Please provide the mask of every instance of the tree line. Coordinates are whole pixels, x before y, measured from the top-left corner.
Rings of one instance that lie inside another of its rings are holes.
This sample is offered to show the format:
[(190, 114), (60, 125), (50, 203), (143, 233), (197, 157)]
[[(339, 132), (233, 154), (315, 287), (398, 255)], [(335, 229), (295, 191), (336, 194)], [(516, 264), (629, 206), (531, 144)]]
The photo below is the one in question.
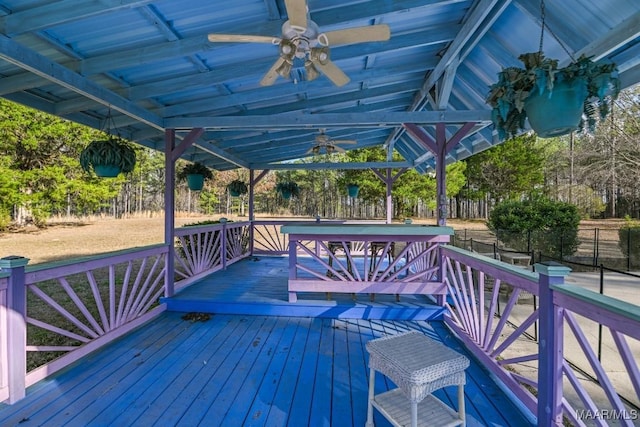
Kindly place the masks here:
[[(450, 218), (487, 218), (493, 207), (500, 201), (542, 196), (575, 204), (583, 217), (640, 217), (640, 120), (640, 90), (632, 89), (622, 93), (607, 120), (599, 124), (594, 135), (578, 134), (552, 139), (538, 139), (533, 135), (521, 135), (466, 159), (447, 166), (447, 192)], [(83, 216), (96, 214), (121, 217), (143, 212), (160, 212), (164, 206), (164, 153), (136, 146), (138, 162), (132, 173), (113, 179), (100, 179), (83, 171), (78, 160), (81, 150), (92, 140), (105, 137), (100, 132), (5, 100), (0, 100), (0, 229), (31, 222), (42, 227), (51, 216)], [(386, 215), (384, 183), (370, 170), (309, 170), (298, 169), (271, 172), (255, 187), (255, 213), (302, 216), (380, 218)], [(248, 170), (214, 172), (214, 179), (207, 182), (202, 192), (190, 192), (184, 182), (176, 182), (176, 209), (213, 215), (247, 214), (247, 197), (232, 198), (225, 189), (234, 178), (249, 182)], [(393, 187), (393, 217), (432, 217), (435, 213), (435, 176), (409, 170), (399, 176)], [(385, 161), (386, 153), (380, 148), (369, 148), (305, 159), (300, 162), (352, 162)], [(301, 189), (299, 197), (285, 201), (275, 190), (276, 181), (296, 181)], [(345, 186), (349, 183), (357, 183), (361, 189), (357, 198), (348, 197)], [(396, 152), (393, 160), (403, 160)]]

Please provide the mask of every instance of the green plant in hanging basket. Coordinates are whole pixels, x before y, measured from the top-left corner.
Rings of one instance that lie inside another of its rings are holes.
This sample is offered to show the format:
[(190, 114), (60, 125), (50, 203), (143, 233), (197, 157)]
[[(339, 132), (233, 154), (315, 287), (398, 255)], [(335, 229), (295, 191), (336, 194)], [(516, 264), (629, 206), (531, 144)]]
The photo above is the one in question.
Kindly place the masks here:
[(281, 195), (286, 201), (292, 197), (298, 197), (300, 192), (297, 183), (290, 181), (280, 182), (276, 184), (276, 191), (281, 194)]
[(618, 95), (621, 88), (615, 63), (595, 62), (588, 57), (582, 56), (564, 68), (558, 69), (558, 60), (546, 58), (542, 52), (520, 54), (519, 58), (523, 63), (525, 68), (511, 67), (503, 69), (498, 75), (498, 82), (492, 85), (486, 100), (492, 107), (492, 120), (500, 138), (512, 137), (525, 130), (527, 118), (532, 128), (541, 137), (559, 136), (584, 127), (583, 120), (586, 120), (588, 131), (593, 131), (598, 118), (605, 119), (610, 109), (610, 105)]
[(248, 187), (246, 183), (240, 180), (234, 180), (227, 185), (227, 188), (229, 192), (232, 197), (237, 197), (248, 192)]
[(186, 180), (189, 188), (194, 191), (202, 190), (205, 180), (213, 179), (213, 174), (209, 168), (202, 164), (197, 162), (186, 164), (177, 174), (177, 178), (181, 180)]
[(115, 177), (120, 173), (128, 173), (134, 170), (136, 159), (136, 154), (134, 149), (124, 139), (114, 136), (110, 136), (105, 140), (99, 140), (93, 141), (81, 152), (79, 160), (83, 169), (89, 173), (93, 170), (98, 176), (105, 177)]

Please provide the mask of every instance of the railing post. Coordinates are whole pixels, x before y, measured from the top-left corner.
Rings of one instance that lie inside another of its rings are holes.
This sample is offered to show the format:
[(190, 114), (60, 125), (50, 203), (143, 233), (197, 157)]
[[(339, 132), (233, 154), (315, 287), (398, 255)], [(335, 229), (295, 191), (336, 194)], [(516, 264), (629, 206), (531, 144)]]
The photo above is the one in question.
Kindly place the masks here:
[(0, 258), (0, 270), (9, 272), (7, 292), (7, 329), (6, 333), (7, 367), (7, 381), (9, 394), (8, 403), (12, 404), (25, 397), (26, 355), (26, 301), (25, 268), (29, 260), (23, 257), (15, 256)]
[(539, 273), (539, 338), (538, 403), (537, 411), (538, 425), (542, 427), (557, 426), (562, 426), (562, 400), (563, 392), (562, 388), (563, 350), (563, 309), (555, 306), (553, 302), (553, 292), (550, 286), (563, 284), (565, 278), (571, 270), (567, 267), (555, 262), (535, 264), (535, 271)]
[(221, 230), (220, 249), (220, 253), (222, 265), (222, 270), (226, 269), (227, 265), (227, 221), (220, 218), (220, 222), (222, 226)]

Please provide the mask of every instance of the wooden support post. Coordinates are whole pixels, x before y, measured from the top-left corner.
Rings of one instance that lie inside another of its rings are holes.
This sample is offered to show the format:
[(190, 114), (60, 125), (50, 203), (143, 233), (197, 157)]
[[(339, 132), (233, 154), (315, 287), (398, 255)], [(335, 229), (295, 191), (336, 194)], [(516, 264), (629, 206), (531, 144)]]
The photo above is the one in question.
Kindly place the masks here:
[(555, 262), (549, 262), (535, 265), (535, 269), (539, 274), (539, 343), (538, 398), (537, 416), (538, 426), (547, 427), (554, 426), (558, 427), (562, 426), (563, 368), (563, 309), (553, 304), (553, 292), (552, 285), (564, 285), (564, 279), (571, 270), (567, 267)]
[(29, 260), (23, 257), (15, 256), (11, 256), (0, 259), (0, 270), (9, 272), (7, 292), (7, 305), (6, 309), (7, 319), (6, 324), (7, 330), (2, 332), (2, 336), (7, 337), (5, 343), (7, 363), (7, 381), (9, 394), (8, 403), (12, 404), (24, 398), (26, 394), (25, 386), (26, 368), (26, 299), (25, 268)]
[(175, 254), (174, 243), (174, 237), (175, 225), (174, 221), (175, 197), (175, 161), (174, 157), (175, 139), (175, 129), (167, 129), (165, 132), (165, 237), (164, 241), (168, 248), (165, 273), (165, 287), (164, 291), (165, 297), (170, 297), (174, 295), (174, 274), (175, 270), (174, 259)]

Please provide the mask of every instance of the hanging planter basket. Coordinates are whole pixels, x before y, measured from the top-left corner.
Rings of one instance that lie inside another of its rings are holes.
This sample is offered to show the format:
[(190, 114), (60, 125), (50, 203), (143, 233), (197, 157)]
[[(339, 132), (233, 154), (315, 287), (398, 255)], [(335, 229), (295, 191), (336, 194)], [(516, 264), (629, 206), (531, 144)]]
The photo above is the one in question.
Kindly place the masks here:
[(284, 200), (288, 200), (291, 198), (292, 194), (290, 190), (281, 190), (280, 193), (282, 197)]
[(537, 90), (526, 99), (524, 107), (531, 127), (541, 138), (555, 137), (571, 133), (579, 128), (582, 117), (585, 99), (587, 95), (587, 82), (583, 79), (576, 79), (570, 82), (563, 81), (555, 83), (552, 91), (546, 89), (540, 94)]
[(193, 162), (185, 165), (177, 174), (177, 178), (181, 180), (185, 180), (189, 189), (193, 191), (199, 191), (203, 189), (205, 180), (213, 179), (213, 172), (206, 166), (197, 162)]
[(187, 183), (189, 189), (193, 191), (201, 191), (204, 186), (204, 182), (205, 178), (204, 175), (200, 174), (188, 174), (190, 175), (186, 175), (186, 179)]
[(231, 197), (238, 197), (243, 194), (245, 194), (248, 192), (248, 188), (246, 184), (242, 181), (238, 180), (233, 181), (227, 185), (227, 190), (228, 190)]
[(292, 196), (295, 197), (299, 196), (299, 189), (298, 185), (294, 182), (289, 181), (287, 182), (281, 182), (276, 185), (276, 191), (279, 192), (284, 200), (289, 200)]
[(125, 141), (119, 137), (110, 136), (108, 139), (92, 141), (86, 148), (82, 150), (79, 160), (82, 167), (86, 172), (94, 171), (98, 177), (107, 177), (111, 178), (116, 177), (121, 173), (127, 173), (133, 171), (136, 161), (136, 154), (133, 148)]
[(358, 196), (360, 187), (356, 184), (348, 184), (347, 186), (347, 190), (349, 197), (355, 198)]
[(115, 165), (101, 165), (97, 164), (93, 166), (94, 173), (95, 171), (96, 176), (103, 178), (115, 178), (120, 174), (121, 170), (119, 166)]

